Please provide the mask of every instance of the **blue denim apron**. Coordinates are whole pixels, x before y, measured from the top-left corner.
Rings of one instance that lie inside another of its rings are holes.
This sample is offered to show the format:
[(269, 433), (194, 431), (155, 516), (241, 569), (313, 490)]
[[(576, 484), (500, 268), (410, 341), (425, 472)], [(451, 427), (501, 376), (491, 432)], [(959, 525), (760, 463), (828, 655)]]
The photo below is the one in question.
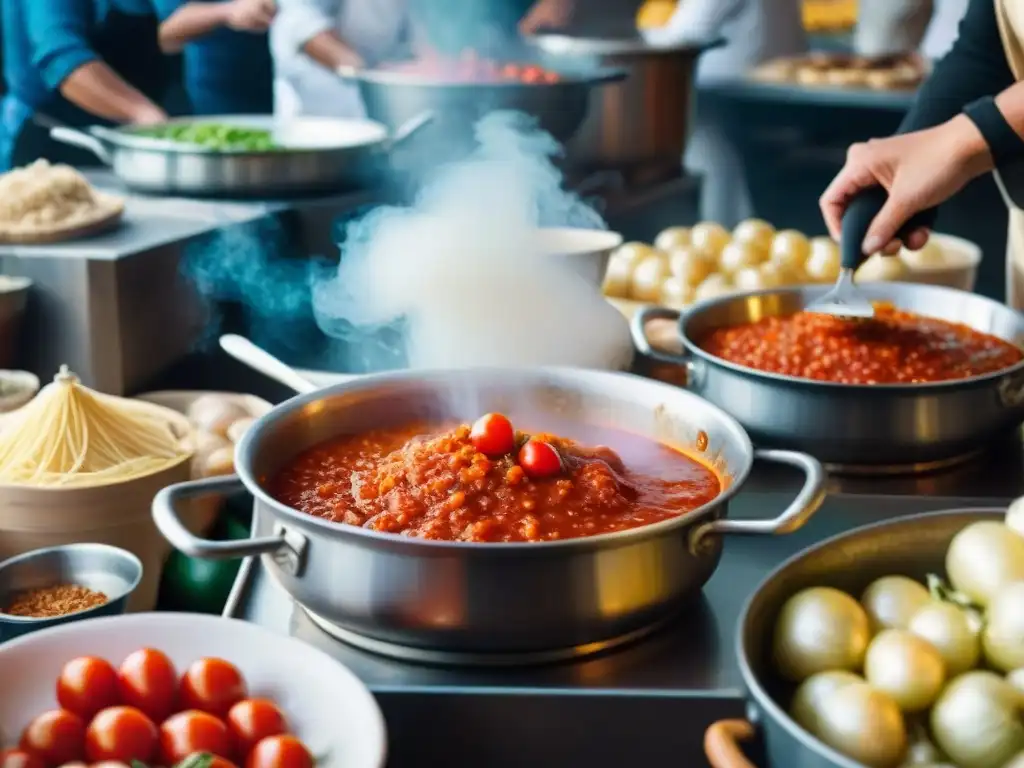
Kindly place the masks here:
[[(160, 52), (157, 41), (158, 24), (155, 16), (132, 15), (112, 10), (97, 29), (91, 40), (92, 47), (99, 57), (127, 82), (150, 98), (159, 103), (170, 81), (172, 62)], [(91, 153), (53, 141), (46, 130), (31, 121), (35, 109), (11, 94), (5, 94), (0, 105), (0, 170), (27, 164), (39, 158), (79, 166), (96, 166), (100, 161)], [(68, 102), (58, 92), (39, 110), (54, 118), (76, 127), (104, 122)]]

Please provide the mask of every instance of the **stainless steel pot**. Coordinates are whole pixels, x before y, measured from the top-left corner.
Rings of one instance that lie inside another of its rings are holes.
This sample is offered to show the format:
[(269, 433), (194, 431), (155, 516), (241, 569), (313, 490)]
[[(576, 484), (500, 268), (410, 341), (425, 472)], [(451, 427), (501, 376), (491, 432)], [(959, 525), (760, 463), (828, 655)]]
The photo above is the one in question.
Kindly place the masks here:
[(623, 81), (603, 89), (592, 98), (584, 121), (567, 146), (567, 160), (575, 167), (585, 169), (679, 169), (689, 133), (695, 66), (700, 53), (718, 43), (682, 45), (655, 49), (638, 38), (592, 38), (558, 34), (541, 34), (528, 41), (542, 52), (541, 62), (556, 69), (570, 62), (619, 68), (628, 74)]
[[(931, 463), (968, 455), (1018, 427), (1024, 420), (1024, 362), (992, 375), (942, 383), (909, 385), (841, 385), (761, 372), (718, 359), (702, 351), (695, 341), (715, 328), (746, 323), (763, 317), (791, 314), (807, 306), (831, 289), (826, 285), (732, 295), (696, 305), (685, 312), (657, 307), (641, 309), (632, 320), (633, 341), (641, 353), (662, 362), (686, 366), (688, 388), (736, 417), (756, 443), (805, 451), (827, 463), (863, 466), (904, 466)], [(893, 302), (899, 308), (964, 324), (1019, 345), (1024, 344), (1024, 317), (987, 298), (945, 287), (894, 283), (869, 283), (858, 287), (868, 299)], [(677, 320), (684, 353), (675, 355), (653, 350), (643, 328), (653, 319)]]
[(437, 116), (430, 133), (446, 137), (449, 142), (469, 135), (479, 119), (490, 112), (507, 110), (523, 112), (536, 118), (539, 127), (563, 143), (577, 131), (586, 114), (592, 90), (623, 79), (626, 74), (620, 70), (598, 69), (575, 70), (553, 67), (562, 77), (557, 83), (524, 83), (512, 80), (497, 82), (458, 82), (436, 81), (403, 72), (373, 69), (353, 70), (348, 76), (357, 82), (368, 116), (389, 126), (397, 126), (426, 110)]
[[(234, 463), (238, 476), (177, 484), (158, 493), (152, 509), (157, 526), (176, 548), (194, 558), (231, 558), (262, 555), (265, 567), (293, 598), (326, 622), (364, 637), (417, 648), (482, 653), (511, 653), (560, 649), (620, 638), (672, 615), (700, 590), (717, 565), (725, 534), (782, 534), (799, 528), (823, 501), (825, 476), (819, 463), (806, 455), (782, 451), (755, 451), (738, 423), (715, 407), (683, 390), (627, 374), (571, 369), (476, 369), (455, 371), (387, 373), (365, 377), (291, 399), (258, 421), (238, 444)], [(717, 500), (680, 518), (637, 529), (583, 539), (538, 543), (476, 543), (431, 541), (387, 534), (331, 522), (296, 511), (270, 498), (263, 483), (303, 449), (334, 436), (420, 420), (471, 419), (486, 411), (501, 411), (542, 424), (546, 413), (574, 422), (616, 426), (684, 447), (720, 468), (728, 484)], [(791, 504), (774, 518), (755, 521), (728, 520), (728, 500), (741, 488), (755, 459), (796, 466), (806, 474), (802, 490)], [(255, 496), (254, 539), (216, 543), (195, 537), (178, 517), (188, 499), (204, 494), (225, 495), (245, 488)]]
[(388, 153), (433, 119), (429, 113), (418, 113), (392, 134), (381, 124), (370, 121), (312, 117), (279, 122), (272, 117), (240, 115), (194, 117), (171, 120), (169, 124), (215, 123), (271, 131), (283, 148), (262, 152), (218, 150), (147, 137), (134, 127), (107, 128), (96, 125), (83, 131), (59, 125), (50, 128), (51, 139), (91, 151), (131, 189), (147, 193), (171, 195), (261, 197), (322, 192), (367, 185), (388, 170)]
[(785, 601), (798, 591), (811, 586), (830, 586), (858, 596), (874, 580), (884, 575), (903, 574), (923, 582), (929, 573), (944, 573), (945, 553), (953, 537), (966, 526), (981, 519), (1003, 520), (1006, 509), (959, 509), (911, 516), (861, 528), (833, 537), (791, 558), (771, 573), (758, 587), (746, 604), (740, 618), (736, 644), (740, 670), (749, 696), (748, 719), (721, 721), (710, 726), (705, 737), (705, 751), (713, 768), (754, 768), (739, 746), (758, 737), (770, 768), (862, 768), (861, 764), (842, 755), (806, 732), (786, 714), (793, 687), (782, 682), (771, 667), (770, 646), (774, 623)]

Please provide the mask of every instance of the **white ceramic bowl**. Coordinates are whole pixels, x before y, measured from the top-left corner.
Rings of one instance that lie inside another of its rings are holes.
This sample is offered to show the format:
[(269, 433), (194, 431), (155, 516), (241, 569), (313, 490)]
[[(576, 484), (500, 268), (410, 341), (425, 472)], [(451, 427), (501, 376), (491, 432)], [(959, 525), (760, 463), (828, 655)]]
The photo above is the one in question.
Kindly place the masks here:
[(537, 231), (539, 247), (544, 255), (564, 258), (575, 271), (600, 290), (612, 252), (624, 242), (621, 235), (612, 231), (575, 228), (542, 228)]
[(116, 664), (133, 651), (147, 646), (165, 651), (180, 671), (199, 657), (221, 657), (234, 663), (246, 677), (251, 695), (270, 698), (282, 708), (295, 734), (304, 741), (318, 759), (318, 768), (383, 768), (386, 760), (386, 737), (383, 717), (372, 695), (356, 676), (329, 656), (305, 643), (242, 621), (206, 615), (149, 613), (88, 620), (44, 630), (0, 645), (0, 746), (11, 746), (34, 715), (55, 707), (55, 681), (65, 661), (77, 656), (96, 655)]
[(970, 292), (974, 290), (978, 266), (982, 257), (981, 249), (977, 244), (956, 236), (938, 233), (932, 233), (931, 240), (941, 249), (944, 259), (943, 266), (933, 269), (923, 269), (912, 267), (910, 275), (903, 280), (909, 282), (946, 286)]

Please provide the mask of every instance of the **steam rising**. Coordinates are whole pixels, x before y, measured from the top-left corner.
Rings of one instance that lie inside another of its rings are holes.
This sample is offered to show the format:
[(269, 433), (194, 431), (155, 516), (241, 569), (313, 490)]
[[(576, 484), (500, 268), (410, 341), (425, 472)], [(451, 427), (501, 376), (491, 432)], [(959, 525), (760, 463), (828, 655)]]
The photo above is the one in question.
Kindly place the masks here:
[(476, 129), (479, 147), (468, 159), (442, 168), (422, 191), (412, 207), (381, 209), (350, 225), (336, 276), (313, 284), (313, 309), (319, 326), (326, 334), (352, 341), (403, 319), (409, 367), (556, 365), (607, 367), (628, 363), (629, 337), (623, 317), (604, 301), (596, 287), (577, 275), (562, 258), (544, 253), (536, 228), (558, 226), (606, 228), (599, 215), (576, 196), (561, 189), (561, 175), (550, 159), (560, 149), (555, 141), (516, 113), (494, 113), (481, 120)]

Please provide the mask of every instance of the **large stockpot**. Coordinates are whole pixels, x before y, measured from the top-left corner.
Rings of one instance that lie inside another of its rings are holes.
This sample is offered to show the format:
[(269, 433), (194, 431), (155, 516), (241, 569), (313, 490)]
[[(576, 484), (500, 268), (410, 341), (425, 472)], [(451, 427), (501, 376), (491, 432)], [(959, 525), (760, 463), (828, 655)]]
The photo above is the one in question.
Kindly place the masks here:
[(628, 74), (624, 81), (605, 88), (592, 98), (584, 121), (567, 146), (567, 159), (575, 167), (585, 169), (626, 169), (679, 170), (689, 133), (695, 69), (700, 52), (719, 43), (681, 45), (669, 47), (652, 47), (636, 36), (631, 37), (605, 38), (543, 33), (528, 41), (542, 52), (542, 62), (554, 68), (572, 62), (620, 68)]
[[(236, 447), (235, 465), (238, 476), (183, 483), (166, 488), (153, 502), (156, 524), (176, 548), (192, 557), (225, 558), (262, 555), (265, 567), (294, 599), (329, 624), (374, 640), (433, 650), (506, 653), (554, 650), (623, 637), (668, 617), (696, 595), (717, 566), (725, 534), (782, 534), (798, 528), (823, 502), (825, 475), (818, 461), (800, 453), (754, 450), (741, 427), (729, 416), (689, 392), (628, 374), (572, 369), (473, 369), (431, 372), (406, 371), (368, 376), (290, 399), (254, 424)], [(543, 424), (546, 413), (576, 423), (619, 427), (682, 447), (716, 467), (727, 485), (717, 500), (679, 518), (632, 530), (582, 539), (537, 543), (488, 543), (444, 542), (409, 538), (331, 522), (299, 512), (275, 501), (265, 490), (265, 480), (305, 448), (335, 436), (424, 420), (473, 419), (486, 411), (501, 411), (526, 423)], [(796, 499), (775, 518), (755, 521), (727, 519), (728, 500), (741, 488), (755, 459), (797, 466), (806, 476)], [(253, 540), (217, 543), (194, 537), (178, 518), (190, 498), (205, 493), (228, 494), (245, 488), (255, 496)]]
[(828, 585), (858, 597), (874, 579), (887, 575), (906, 575), (924, 583), (928, 574), (943, 574), (946, 550), (954, 536), (967, 525), (980, 520), (1004, 520), (1005, 509), (958, 509), (910, 516), (860, 528), (839, 535), (803, 551), (779, 566), (758, 586), (741, 612), (736, 643), (740, 671), (749, 696), (748, 719), (721, 721), (710, 726), (705, 738), (705, 749), (713, 768), (754, 768), (739, 746), (743, 742), (759, 740), (770, 768), (862, 768), (861, 764), (835, 751), (802, 729), (786, 712), (794, 687), (782, 681), (773, 671), (771, 663), (771, 641), (775, 620), (787, 599), (804, 588)]
[[(683, 312), (661, 307), (642, 308), (632, 320), (633, 340), (640, 352), (659, 361), (686, 366), (688, 388), (734, 416), (758, 444), (805, 451), (830, 464), (885, 467), (927, 464), (967, 456), (1018, 427), (1024, 419), (1024, 362), (990, 375), (939, 383), (904, 385), (848, 385), (814, 381), (758, 371), (721, 360), (704, 352), (695, 341), (715, 328), (746, 323), (765, 317), (791, 314), (808, 306), (832, 289), (828, 286), (808, 286), (731, 295), (698, 304)], [(868, 283), (857, 287), (868, 299), (891, 302), (898, 308), (963, 324), (1019, 345), (1024, 343), (1024, 317), (987, 298), (946, 287), (895, 283)], [(683, 351), (679, 356), (652, 349), (643, 328), (653, 319), (677, 320)]]
[(62, 126), (50, 127), (51, 139), (91, 151), (130, 189), (151, 194), (206, 196), (266, 197), (336, 191), (375, 183), (389, 168), (389, 152), (429, 122), (433, 115), (421, 112), (392, 133), (384, 125), (370, 121), (314, 117), (304, 117), (281, 121), (269, 116), (233, 115), (180, 118), (169, 121), (166, 125), (217, 124), (272, 131), (282, 148), (264, 151), (225, 151), (149, 137), (142, 133), (154, 126), (109, 128), (96, 126), (83, 130)]

